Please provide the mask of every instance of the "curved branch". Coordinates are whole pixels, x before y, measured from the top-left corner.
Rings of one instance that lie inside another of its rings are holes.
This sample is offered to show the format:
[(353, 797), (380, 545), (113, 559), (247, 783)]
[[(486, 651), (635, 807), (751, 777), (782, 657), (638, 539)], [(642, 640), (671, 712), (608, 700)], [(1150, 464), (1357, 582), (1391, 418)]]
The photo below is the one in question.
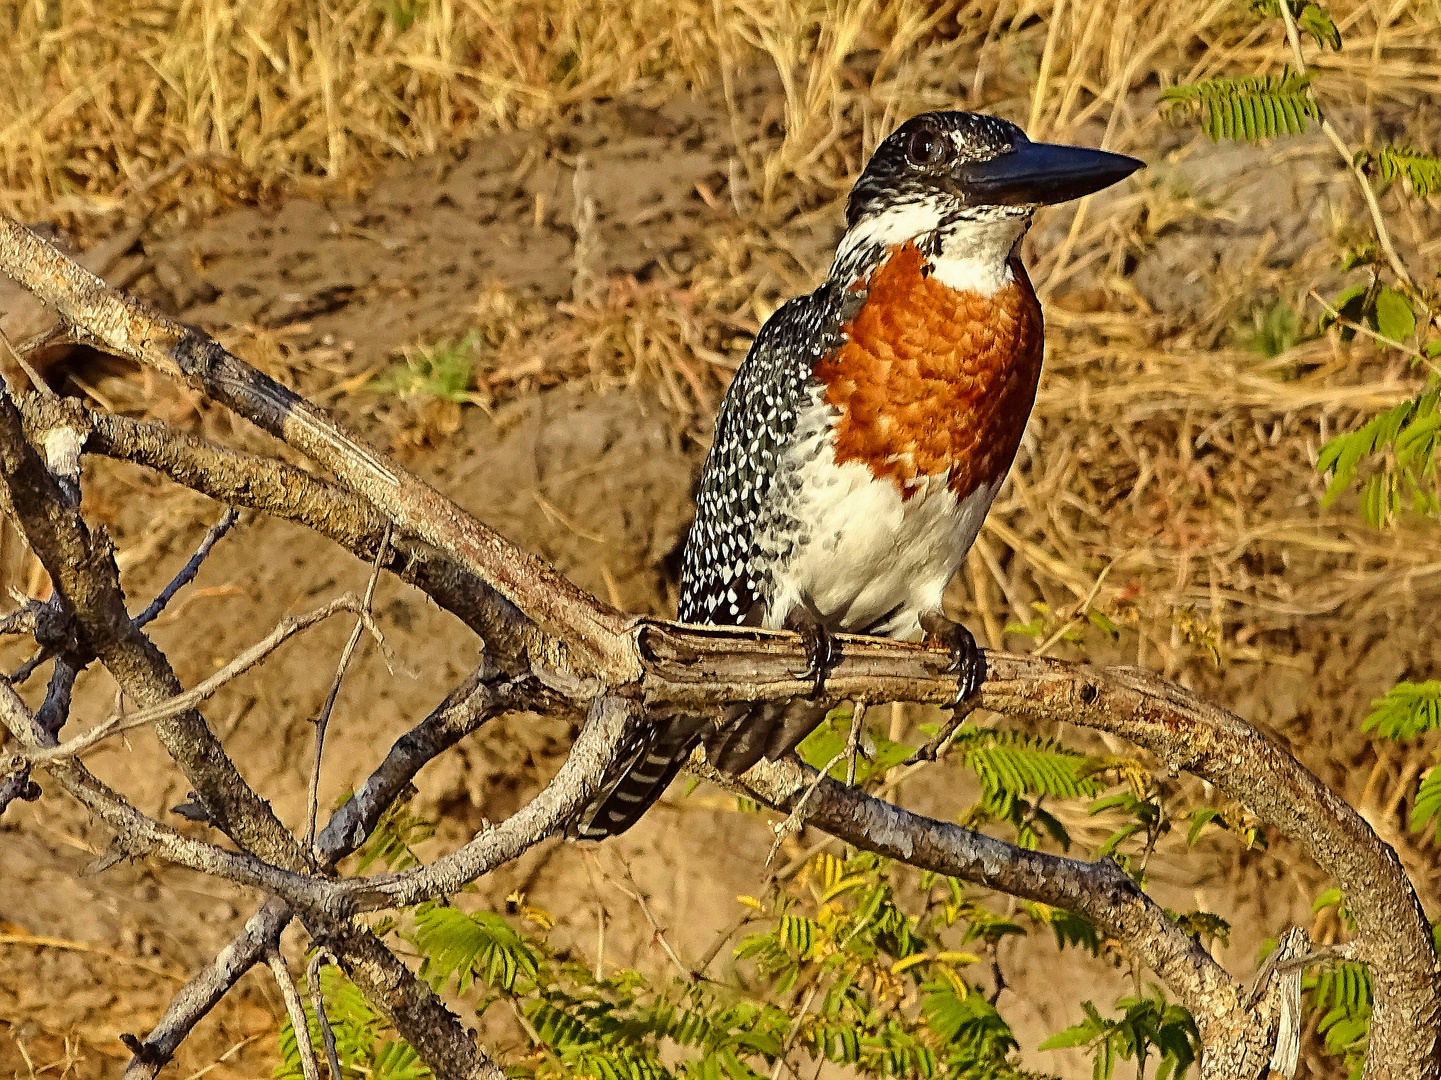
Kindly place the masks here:
[(395, 522), (399, 529), (446, 551), (516, 606), (546, 636), (534, 653), (558, 670), (582, 677), (598, 671), (635, 670), (631, 656), (611, 648), (627, 621), (624, 616), (584, 592), (543, 561), (513, 545), (374, 448), (366, 445), (317, 407), (273, 379), (239, 360), (202, 332), (175, 321), (118, 292), (9, 217), (0, 214), (0, 268), (56, 310), (91, 344), (149, 367), (205, 393), (310, 457)]
[(1172, 988), (1196, 1018), (1205, 1046), (1231, 1046), (1243, 1039), (1262, 1046), (1272, 1029), (1274, 1017), (1254, 1017), (1243, 1005), (1244, 990), (1197, 941), (1181, 930), (1162, 908), (1110, 859), (1089, 863), (1026, 849), (959, 826), (910, 812), (826, 777), (819, 779), (815, 770), (791, 757), (775, 762), (762, 762), (736, 781), (705, 765), (691, 768), (711, 780), (734, 788), (781, 812), (797, 811), (805, 822), (860, 848), (918, 867), (1080, 914), (1133, 953)]
[[(77, 401), (28, 393), (15, 396), (30, 434), (67, 425), (84, 436), (83, 451), (152, 468), (180, 484), (225, 504), (241, 506), (305, 525), (368, 563), (374, 559), (388, 520), (368, 502), (347, 489), (280, 460), (239, 451), (180, 432), (160, 422), (138, 420), (88, 409)], [(508, 670), (519, 670), (535, 634), (522, 615), (481, 578), (428, 543), (397, 535), (393, 540), (385, 567), (431, 596), (439, 605), (465, 622), (487, 645), (487, 651)]]

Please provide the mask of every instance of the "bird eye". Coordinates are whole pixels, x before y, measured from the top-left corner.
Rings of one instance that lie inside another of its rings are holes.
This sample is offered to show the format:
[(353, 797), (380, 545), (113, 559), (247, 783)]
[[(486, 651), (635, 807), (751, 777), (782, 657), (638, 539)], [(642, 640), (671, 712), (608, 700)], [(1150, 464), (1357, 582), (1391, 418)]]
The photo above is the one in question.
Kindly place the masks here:
[(950, 141), (933, 129), (922, 127), (911, 133), (907, 140), (905, 152), (911, 163), (921, 166), (931, 166), (939, 163), (947, 156), (950, 149)]

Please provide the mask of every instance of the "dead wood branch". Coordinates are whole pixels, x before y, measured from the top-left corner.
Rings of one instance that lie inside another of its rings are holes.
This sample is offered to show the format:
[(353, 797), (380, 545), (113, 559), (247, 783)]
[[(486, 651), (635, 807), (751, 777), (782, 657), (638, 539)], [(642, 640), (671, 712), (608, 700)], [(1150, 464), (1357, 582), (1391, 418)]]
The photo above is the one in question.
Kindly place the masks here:
[[(25, 436), (21, 418), (8, 394), (0, 394), (0, 468), (19, 526), (74, 617), (84, 651), (99, 657), (125, 692), (142, 705), (156, 704), (181, 692), (182, 687), (164, 656), (132, 622), (121, 591), (112, 547), (106, 535), (91, 532)], [(299, 847), (270, 810), (241, 777), (198, 712), (190, 710), (157, 723), (156, 732), (193, 787), (213, 822), (244, 848), (297, 868), (305, 866)]]
[[(501, 677), (492, 665), (484, 663), (422, 721), (400, 738), (366, 782), (332, 815), (316, 844), (323, 867), (329, 868), (361, 846), (388, 807), (403, 793), (423, 766), (501, 712), (531, 703), (518, 686)], [(250, 968), (263, 960), (267, 942), (294, 918), (289, 904), (273, 896), (248, 920), (243, 930), (175, 996), (163, 1017), (143, 1042), (130, 1035), (125, 1039), (134, 1055), (123, 1080), (152, 1080), (200, 1019), (204, 1017)]]

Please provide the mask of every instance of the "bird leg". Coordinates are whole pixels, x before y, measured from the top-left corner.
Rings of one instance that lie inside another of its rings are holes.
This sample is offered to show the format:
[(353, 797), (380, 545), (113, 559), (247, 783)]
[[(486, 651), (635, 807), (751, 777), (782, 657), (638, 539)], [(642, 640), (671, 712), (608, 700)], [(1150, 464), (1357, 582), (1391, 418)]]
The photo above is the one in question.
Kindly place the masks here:
[(799, 634), (806, 651), (808, 664), (807, 669), (797, 676), (813, 680), (813, 689), (807, 700), (816, 701), (823, 697), (827, 675), (840, 659), (840, 649), (832, 634), (818, 618), (804, 608), (798, 608), (786, 619), (785, 627)]
[(939, 613), (926, 613), (919, 618), (928, 643), (937, 643), (945, 647), (952, 659), (947, 671), (958, 674), (958, 692), (952, 707), (958, 708), (976, 695), (986, 676), (986, 664), (984, 654), (967, 628)]

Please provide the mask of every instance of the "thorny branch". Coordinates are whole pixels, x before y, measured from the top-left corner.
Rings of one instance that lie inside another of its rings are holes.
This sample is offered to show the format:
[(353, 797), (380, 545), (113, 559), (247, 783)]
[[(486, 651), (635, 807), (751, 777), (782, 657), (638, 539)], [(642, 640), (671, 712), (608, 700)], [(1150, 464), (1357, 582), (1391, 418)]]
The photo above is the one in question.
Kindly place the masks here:
[[(143, 707), (181, 693), (164, 659), (124, 613), (107, 540), (88, 530), (32, 447), (63, 431), (72, 446), (141, 462), (222, 500), (305, 522), (343, 545), (412, 579), (483, 634), (502, 682), (480, 677), (469, 690), (488, 699), (467, 716), (543, 699), (551, 708), (589, 708), (588, 718), (562, 771), (524, 808), (449, 855), (405, 873), (354, 881), (316, 876), (308, 856), (238, 775), (193, 708), (156, 723), (164, 744), (193, 782), (212, 818), (246, 849), (235, 853), (179, 834), (142, 815), (68, 757), (46, 762), (62, 786), (111, 826), (126, 854), (150, 854), (272, 892), (256, 930), (297, 917), (441, 1077), (499, 1074), (441, 1005), (376, 938), (349, 921), (352, 914), (447, 894), (556, 833), (601, 781), (623, 734), (654, 712), (717, 711), (729, 702), (787, 700), (810, 691), (793, 673), (806, 665), (794, 635), (672, 624), (618, 613), (511, 545), (297, 395), (241, 362), (207, 337), (117, 294), (20, 226), (0, 218), (0, 268), (58, 309), (75, 337), (179, 379), (245, 416), (337, 477), (332, 484), (289, 466), (55, 401), (22, 398), (27, 432), (11, 399), (0, 400), (0, 471), (15, 511), (83, 640)], [(1272, 740), (1238, 718), (1149, 673), (991, 653), (980, 705), (1008, 715), (1080, 724), (1130, 740), (1156, 754), (1167, 767), (1205, 778), (1287, 836), (1337, 880), (1357, 923), (1356, 956), (1372, 968), (1375, 993), (1367, 1077), (1437, 1077), (1441, 996), (1428, 925), (1395, 855), (1358, 815)], [(1086, 913), (1161, 975), (1196, 1017), (1204, 1039), (1203, 1077), (1257, 1077), (1268, 1061), (1278, 1025), (1280, 990), (1250, 995), (1110, 863), (1086, 864), (1015, 848), (824, 780), (801, 811), (809, 821), (861, 847)], [(915, 646), (842, 636), (842, 660), (827, 684), (827, 700), (950, 702), (957, 688), (946, 657)], [(318, 839), (319, 856), (327, 865), (360, 842), (411, 775), (467, 725), (425, 721), (419, 747), (394, 748), (350, 816), (343, 807)], [(794, 805), (809, 782), (802, 766), (790, 761), (757, 767), (741, 781), (779, 809)], [(0, 714), (27, 755), (55, 745), (8, 687), (0, 687)], [(195, 1010), (191, 1005), (139, 1047), (154, 1061), (171, 1052)], [(265, 954), (244, 944), (248, 964), (217, 962), (191, 997), (199, 1001)], [(380, 537), (393, 526), (397, 560), (385, 560)]]

